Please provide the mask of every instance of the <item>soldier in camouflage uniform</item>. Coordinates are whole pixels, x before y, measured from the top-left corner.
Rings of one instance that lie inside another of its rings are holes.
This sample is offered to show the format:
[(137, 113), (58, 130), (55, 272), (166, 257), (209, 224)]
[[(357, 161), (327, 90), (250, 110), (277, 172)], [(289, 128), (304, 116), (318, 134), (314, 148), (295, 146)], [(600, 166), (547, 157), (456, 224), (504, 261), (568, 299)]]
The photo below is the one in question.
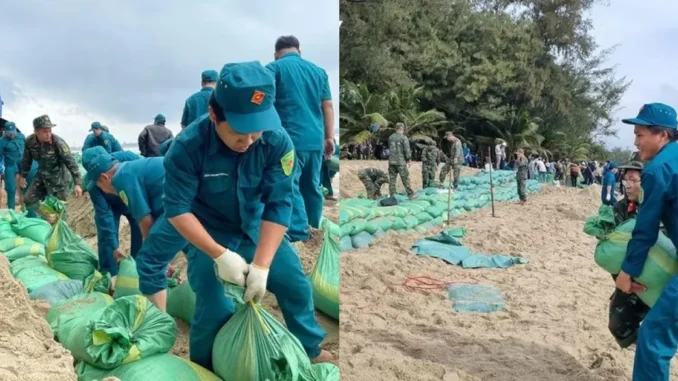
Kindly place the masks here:
[(517, 168), (516, 179), (518, 190), (519, 199), (521, 204), (525, 204), (527, 197), (526, 182), (528, 178), (528, 169), (529, 161), (525, 155), (523, 149), (519, 149), (517, 152)]
[(409, 172), (409, 163), (411, 159), (411, 149), (409, 140), (404, 134), (404, 123), (396, 123), (396, 132), (389, 137), (388, 142), (390, 152), (388, 172), (389, 172), (389, 192), (392, 197), (396, 194), (396, 183), (397, 177), (399, 174), (408, 196), (412, 199), (416, 197), (410, 185)]
[(428, 146), (424, 147), (421, 154), (422, 158), (422, 182), (424, 188), (435, 186), (435, 179), (437, 166), (440, 161), (447, 161), (447, 159), (440, 149), (437, 148), (435, 142), (431, 141)]
[(453, 185), (454, 189), (457, 189), (460, 176), (461, 167), (464, 161), (462, 142), (456, 137), (455, 137), (451, 131), (447, 131), (445, 135), (446, 139), (450, 142), (450, 153), (448, 157), (446, 157), (446, 162), (441, 171), (439, 179), (441, 184), (444, 184), (447, 175), (452, 169), (453, 177)]
[(75, 194), (79, 197), (82, 193), (79, 167), (71, 153), (67, 143), (61, 138), (51, 132), (55, 126), (47, 115), (33, 119), (34, 133), (27, 137), (25, 141), (25, 147), (21, 161), (21, 176), (20, 183), (22, 188), (26, 188), (26, 179), (30, 172), (33, 161), (38, 162), (38, 171), (33, 182), (24, 195), (24, 201), (28, 210), (35, 210), (50, 222), (54, 223), (53, 216), (47, 215), (37, 208), (40, 202), (48, 195), (53, 195), (60, 199), (65, 201), (68, 195), (71, 184), (75, 183)]
[(378, 169), (374, 168), (365, 168), (359, 171), (358, 176), (362, 183), (364, 184), (368, 198), (377, 200), (377, 198), (381, 197), (381, 188), (384, 183), (388, 183), (389, 181), (386, 173)]

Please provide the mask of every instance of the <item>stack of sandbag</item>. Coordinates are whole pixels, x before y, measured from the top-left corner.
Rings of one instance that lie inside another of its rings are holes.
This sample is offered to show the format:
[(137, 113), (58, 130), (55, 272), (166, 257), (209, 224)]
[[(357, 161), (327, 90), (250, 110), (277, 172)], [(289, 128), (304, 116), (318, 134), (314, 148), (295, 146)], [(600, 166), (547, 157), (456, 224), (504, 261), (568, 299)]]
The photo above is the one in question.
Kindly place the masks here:
[(234, 285), (226, 284), (226, 294), (233, 298), (236, 305), (236, 312), (220, 330), (215, 340), (212, 353), (214, 372), (225, 381), (295, 380), (302, 381), (340, 381), (339, 369), (334, 365), (329, 363), (312, 365), (300, 342), (277, 320), (259, 305), (253, 303), (243, 304), (244, 289)]
[(9, 210), (3, 210), (0, 212), (5, 212), (0, 219), (0, 254), (6, 257), (10, 263), (18, 259), (30, 256), (34, 256), (45, 255), (44, 240), (46, 235), (49, 231), (49, 224), (43, 220), (35, 218), (29, 218), (25, 216)]
[(182, 358), (169, 354), (159, 354), (120, 366), (111, 370), (106, 370), (97, 368), (84, 362), (79, 362), (76, 366), (76, 374), (79, 381), (103, 380), (107, 377), (115, 377), (123, 381), (149, 381), (170, 380), (193, 381), (221, 381), (221, 379), (206, 369), (196, 364)]
[(176, 340), (176, 324), (173, 318), (157, 309), (148, 299), (142, 296), (128, 296), (110, 302), (110, 296), (98, 293), (77, 295), (74, 299), (62, 302), (54, 306), (48, 314), (48, 320), (54, 331), (55, 339), (71, 352), (75, 359), (86, 363), (100, 369), (113, 369), (125, 364), (158, 354), (164, 354), (170, 351)]
[(27, 290), (29, 294), (48, 284), (58, 281), (68, 280), (67, 276), (53, 269), (49, 266), (44, 256), (29, 256), (13, 261), (10, 265), (10, 271), (13, 277), (19, 281)]
[[(636, 223), (636, 219), (631, 219), (623, 223), (612, 230), (609, 230), (609, 216), (605, 215), (591, 217), (587, 223), (585, 230), (588, 234), (596, 236), (599, 240), (596, 248), (594, 257), (596, 264), (611, 274), (618, 274), (625, 259), (629, 242)], [(650, 307), (654, 305), (664, 288), (670, 280), (678, 271), (678, 255), (675, 247), (669, 238), (660, 231), (655, 245), (650, 249), (641, 275), (635, 280), (646, 287), (646, 291), (637, 295), (641, 300)], [(598, 220), (599, 226), (593, 226)], [(607, 230), (610, 233), (604, 234)]]
[(340, 252), (338, 243), (332, 233), (337, 231), (339, 227), (330, 221), (325, 219), (322, 226), (324, 231), (324, 239), (318, 259), (310, 276), (310, 281), (312, 286), (314, 303), (315, 307), (322, 312), (336, 319), (339, 319), (339, 281), (340, 277), (339, 256)]

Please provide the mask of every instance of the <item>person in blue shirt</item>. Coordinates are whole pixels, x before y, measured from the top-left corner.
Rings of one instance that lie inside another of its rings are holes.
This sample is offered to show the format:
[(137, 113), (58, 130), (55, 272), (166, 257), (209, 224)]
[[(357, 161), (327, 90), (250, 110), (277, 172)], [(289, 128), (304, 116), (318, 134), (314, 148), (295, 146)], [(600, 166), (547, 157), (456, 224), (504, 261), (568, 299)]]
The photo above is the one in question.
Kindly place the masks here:
[(618, 164), (615, 162), (610, 162), (608, 171), (604, 174), (603, 179), (601, 198), (603, 205), (613, 206), (617, 201), (615, 194), (616, 183), (617, 181)]
[(92, 179), (96, 179), (96, 185), (104, 192), (118, 196), (127, 207), (132, 218), (137, 221), (144, 241), (136, 259), (139, 278), (139, 291), (162, 311), (166, 311), (167, 284), (166, 275), (169, 264), (179, 251), (186, 250), (186, 241), (164, 217), (164, 210), (162, 200), (165, 175), (162, 157), (145, 158), (121, 163), (109, 153), (100, 151), (83, 157), (83, 165)]
[(185, 128), (201, 116), (207, 113), (208, 103), (210, 97), (216, 85), (218, 74), (215, 70), (204, 70), (201, 75), (201, 90), (193, 94), (186, 100), (181, 121), (181, 129)]
[(215, 336), (235, 311), (233, 300), (225, 296), (223, 281), (246, 287), (245, 300), (259, 303), (267, 289), (275, 294), (288, 329), (297, 337), (313, 362), (331, 361), (331, 355), (319, 347), (326, 334), (316, 319), (310, 283), (304, 273), (297, 253), (285, 234), (291, 219), (295, 152), (290, 137), (283, 128), (275, 108), (275, 78), (258, 62), (225, 64), (221, 71), (217, 86), (210, 101), (209, 113), (191, 125), (175, 138), (164, 160), (166, 170), (164, 203), (166, 217), (191, 244), (188, 256), (188, 280), (197, 298), (190, 334), (190, 360), (212, 370), (212, 348)]
[(94, 121), (91, 125), (90, 131), (93, 132), (87, 136), (83, 145), (82, 150), (83, 152), (87, 149), (97, 146), (101, 146), (109, 153), (122, 151), (122, 147), (115, 137), (109, 133), (107, 129), (98, 122)]
[[(641, 185), (643, 192), (643, 200), (636, 217), (636, 224), (627, 247), (627, 254), (616, 280), (616, 287), (624, 293), (641, 293), (645, 287), (632, 280), (641, 276), (650, 249), (657, 241), (661, 222), (664, 226), (668, 237), (678, 248), (678, 201), (676, 197), (676, 185), (678, 181), (678, 136), (676, 111), (670, 106), (660, 103), (644, 104), (636, 118), (622, 120), (623, 123), (634, 125), (635, 145), (638, 149), (641, 160), (650, 162), (644, 167), (641, 177)], [(673, 276), (645, 318), (640, 328), (636, 346), (633, 374), (633, 381), (652, 380), (669, 380), (670, 361), (674, 356), (678, 347), (678, 276)]]
[(323, 158), (327, 160), (332, 156), (335, 148), (334, 135), (334, 114), (327, 72), (309, 61), (302, 59), (299, 42), (295, 36), (283, 36), (278, 39), (275, 45), (275, 61), (266, 66), (274, 74), (276, 81), (276, 101), (275, 106), (284, 127), (294, 144), (296, 160), (294, 179), (293, 210), (288, 234), (292, 242), (308, 240), (309, 236), (309, 225), (318, 229), (322, 214), (323, 198), (320, 175)]
[(20, 172), (19, 167), (22, 155), (24, 150), (25, 138), (23, 134), (17, 132), (16, 126), (14, 122), (9, 122), (5, 124), (5, 130), (4, 134), (0, 140), (0, 157), (4, 160), (5, 173), (5, 190), (7, 194), (7, 205), (8, 209), (14, 210), (16, 205), (17, 183), (17, 177)]
[[(118, 195), (104, 192), (96, 185), (96, 179), (88, 175), (84, 182), (94, 208), (95, 213), (94, 218), (97, 231), (97, 242), (100, 270), (111, 275), (113, 288), (119, 271), (117, 262), (127, 255), (119, 248), (119, 237), (120, 217), (125, 216), (129, 223), (130, 228), (131, 242), (130, 254), (135, 259), (142, 243), (142, 235), (138, 224), (123, 201)], [(130, 151), (118, 151), (110, 155), (120, 163), (142, 159), (140, 156)], [(89, 162), (92, 157), (107, 154), (103, 147), (97, 146), (83, 152), (83, 162)]]

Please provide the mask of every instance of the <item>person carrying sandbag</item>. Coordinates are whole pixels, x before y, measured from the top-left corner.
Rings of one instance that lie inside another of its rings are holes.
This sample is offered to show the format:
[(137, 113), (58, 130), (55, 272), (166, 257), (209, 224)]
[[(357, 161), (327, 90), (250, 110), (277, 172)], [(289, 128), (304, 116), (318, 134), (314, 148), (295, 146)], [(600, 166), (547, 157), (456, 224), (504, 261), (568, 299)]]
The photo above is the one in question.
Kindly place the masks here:
[[(142, 246), (142, 236), (138, 222), (134, 219), (127, 206), (118, 194), (107, 193), (97, 186), (97, 179), (87, 175), (84, 184), (88, 192), (95, 212), (94, 219), (97, 231), (98, 254), (100, 270), (111, 275), (111, 288), (115, 289), (115, 281), (119, 270), (117, 262), (126, 256), (119, 246), (119, 225), (121, 216), (125, 216), (129, 223), (131, 244), (130, 253), (134, 259)], [(110, 154), (115, 159), (121, 163), (140, 159), (140, 156), (130, 151), (121, 151)], [(88, 156), (97, 153), (101, 154), (106, 151), (103, 147), (95, 147), (85, 151)]]
[(215, 337), (221, 328), (236, 312), (232, 299), (224, 295), (223, 280), (246, 288), (244, 302), (260, 302), (268, 287), (275, 295), (288, 328), (301, 343), (307, 355), (314, 362), (329, 362), (333, 357), (319, 346), (326, 335), (315, 316), (311, 285), (303, 271), (299, 257), (286, 235), (292, 212), (293, 175), (295, 163), (295, 152), (291, 140), (282, 127), (274, 105), (276, 91), (275, 80), (259, 62), (225, 64), (220, 73), (219, 84), (210, 100), (208, 115), (184, 130), (174, 141), (164, 159), (166, 170), (164, 192), (165, 216), (191, 244), (188, 255), (188, 280), (196, 295), (196, 308), (190, 331), (190, 360), (210, 370), (213, 369), (212, 350)]
[(185, 249), (187, 242), (164, 217), (164, 210), (162, 202), (165, 173), (162, 157), (145, 158), (121, 163), (115, 157), (99, 147), (96, 147), (83, 152), (83, 164), (93, 182), (96, 178), (96, 185), (106, 193), (117, 195), (128, 208), (132, 217), (138, 224), (144, 241), (136, 259), (139, 276), (139, 291), (162, 311), (166, 311), (167, 287), (166, 275), (169, 264), (178, 252)]
[[(609, 321), (608, 328), (621, 348), (626, 348), (635, 343), (640, 325), (650, 308), (634, 293), (628, 294), (616, 288), (610, 299), (609, 310)], [(627, 190), (625, 197), (621, 200), (617, 201), (613, 207), (613, 211), (615, 223), (618, 226), (628, 220), (636, 217), (641, 189), (641, 176), (643, 164), (639, 162), (633, 162), (628, 165), (619, 167), (623, 172), (623, 181)], [(617, 276), (613, 275), (615, 281)]]
[[(623, 123), (634, 125), (635, 145), (639, 150), (640, 160), (651, 160), (643, 170), (641, 182), (643, 197), (642, 206), (638, 212), (632, 237), (627, 246), (627, 253), (616, 280), (616, 287), (627, 294), (641, 292), (644, 287), (632, 281), (641, 275), (651, 248), (657, 240), (661, 222), (666, 228), (667, 234), (674, 246), (678, 246), (678, 202), (674, 185), (678, 182), (678, 124), (675, 108), (660, 103), (644, 104), (636, 118), (622, 120)], [(645, 318), (640, 328), (637, 339), (633, 373), (633, 380), (669, 380), (670, 359), (676, 354), (678, 343), (678, 276), (673, 276), (655, 304)]]

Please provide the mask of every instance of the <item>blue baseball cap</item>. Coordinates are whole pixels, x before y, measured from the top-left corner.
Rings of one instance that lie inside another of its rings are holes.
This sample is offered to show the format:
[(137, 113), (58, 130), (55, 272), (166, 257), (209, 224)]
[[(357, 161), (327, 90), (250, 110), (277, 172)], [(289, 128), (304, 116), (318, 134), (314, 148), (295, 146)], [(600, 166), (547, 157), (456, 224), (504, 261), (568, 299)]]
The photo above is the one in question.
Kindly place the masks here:
[(91, 128), (90, 131), (94, 131), (94, 130), (102, 128), (100, 122), (96, 121), (91, 124)]
[(614, 169), (619, 167), (617, 166), (619, 166), (617, 162), (610, 162), (609, 165), (609, 169)]
[(219, 77), (219, 73), (217, 71), (213, 70), (206, 70), (202, 72), (201, 77), (202, 81), (205, 82), (215, 82), (217, 81)]
[(9, 133), (13, 133), (16, 132), (16, 126), (14, 122), (7, 122), (4, 127), (5, 128), (5, 132)]
[(623, 119), (622, 122), (626, 124), (646, 126), (650, 127), (651, 126), (661, 127), (669, 129), (677, 129), (678, 127), (677, 115), (675, 109), (665, 104), (659, 103), (652, 103), (650, 104), (646, 104), (641, 108), (637, 117), (629, 119)]
[(222, 109), (226, 120), (234, 131), (241, 134), (247, 134), (277, 129), (282, 126), (280, 118), (274, 106), (276, 89), (275, 84), (275, 79), (269, 71), (257, 61), (225, 64), (221, 71), (218, 83), (213, 94), (217, 102)]
[(85, 180), (86, 188), (91, 190), (96, 184), (96, 182), (101, 175), (111, 169), (118, 161), (101, 146), (97, 146), (85, 150), (82, 155), (82, 164), (87, 172), (87, 175)]

